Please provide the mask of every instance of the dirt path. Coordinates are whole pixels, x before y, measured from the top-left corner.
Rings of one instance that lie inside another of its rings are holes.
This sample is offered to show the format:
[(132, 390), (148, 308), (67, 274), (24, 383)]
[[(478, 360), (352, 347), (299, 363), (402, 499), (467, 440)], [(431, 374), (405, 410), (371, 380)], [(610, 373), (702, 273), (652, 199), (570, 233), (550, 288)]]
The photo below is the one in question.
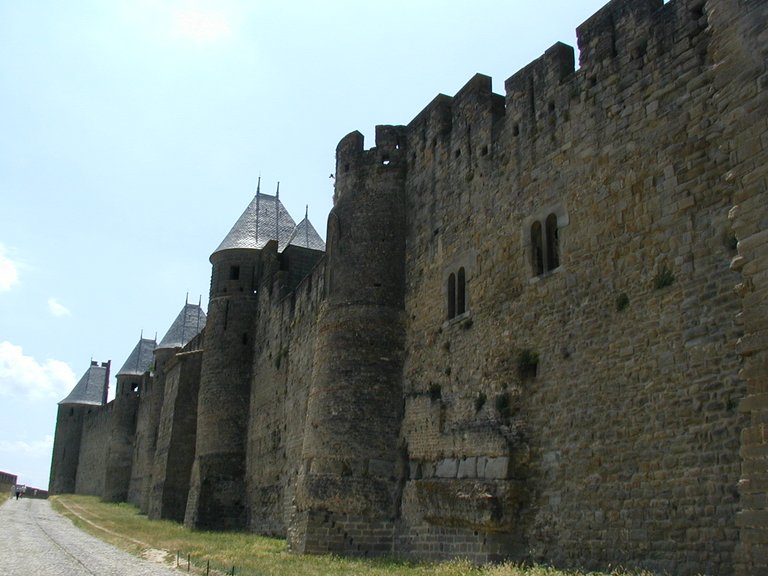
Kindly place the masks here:
[(179, 572), (152, 562), (140, 559), (101, 541), (78, 529), (68, 520), (55, 513), (47, 500), (23, 499), (18, 500), (12, 499), (0, 506), (0, 524), (3, 528), (3, 536), (0, 540), (0, 574), (11, 576), (177, 576)]

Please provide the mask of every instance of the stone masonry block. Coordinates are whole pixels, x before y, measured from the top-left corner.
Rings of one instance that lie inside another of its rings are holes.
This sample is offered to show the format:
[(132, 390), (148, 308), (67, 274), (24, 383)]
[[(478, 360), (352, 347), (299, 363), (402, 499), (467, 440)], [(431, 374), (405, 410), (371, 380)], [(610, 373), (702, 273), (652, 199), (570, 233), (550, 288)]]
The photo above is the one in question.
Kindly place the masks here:
[(445, 459), (439, 462), (438, 461), (435, 471), (435, 477), (440, 478), (455, 478), (458, 472), (459, 464), (458, 460), (454, 459)]
[(768, 410), (768, 393), (761, 393), (759, 394), (753, 394), (746, 397), (739, 403), (739, 409), (744, 412), (761, 411)]
[(378, 459), (371, 459), (368, 463), (368, 471), (371, 476), (382, 478), (388, 478), (394, 475), (394, 466), (392, 462)]
[(487, 479), (505, 479), (509, 477), (509, 458), (505, 456), (504, 457), (490, 458), (488, 459), (484, 470), (483, 477)]
[(477, 457), (470, 457), (468, 458), (464, 458), (459, 461), (457, 475), (458, 478), (475, 478), (477, 475)]

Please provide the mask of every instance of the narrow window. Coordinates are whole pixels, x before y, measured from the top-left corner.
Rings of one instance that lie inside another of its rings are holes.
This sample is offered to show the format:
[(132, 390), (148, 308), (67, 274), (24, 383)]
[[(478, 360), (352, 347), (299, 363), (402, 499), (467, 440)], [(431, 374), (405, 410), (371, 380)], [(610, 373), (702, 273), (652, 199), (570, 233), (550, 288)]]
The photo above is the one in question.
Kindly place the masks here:
[(230, 274), (229, 276), (230, 280), (239, 280), (240, 272), (240, 266), (238, 265), (234, 265), (230, 267)]
[(448, 279), (448, 301), (447, 299), (448, 307), (448, 319), (454, 318), (456, 314), (456, 278), (455, 274), (451, 273)]
[(559, 245), (557, 222), (557, 216), (553, 213), (547, 217), (545, 224), (546, 232), (547, 271), (553, 270), (559, 266)]
[(544, 257), (543, 250), (542, 229), (540, 221), (535, 221), (531, 227), (531, 253), (533, 273), (536, 276), (543, 274), (544, 270)]
[(458, 271), (457, 280), (457, 292), (456, 309), (457, 315), (461, 315), (466, 311), (465, 290), (465, 270), (462, 266)]

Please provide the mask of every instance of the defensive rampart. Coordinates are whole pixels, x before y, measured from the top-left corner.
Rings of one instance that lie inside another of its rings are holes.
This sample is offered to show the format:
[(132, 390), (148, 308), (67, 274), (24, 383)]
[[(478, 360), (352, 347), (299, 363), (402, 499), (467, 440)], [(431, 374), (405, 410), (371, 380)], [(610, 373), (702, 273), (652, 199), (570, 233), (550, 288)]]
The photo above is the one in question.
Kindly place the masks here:
[[(764, 497), (768, 360), (766, 262), (767, 7), (756, 0), (613, 0), (578, 28), (579, 68), (572, 48), (559, 43), (506, 81), (504, 96), (492, 93), (490, 78), (477, 74), (454, 97), (439, 95), (406, 126), (379, 126), (371, 149), (355, 131), (340, 141), (336, 153), (334, 208), (328, 218), (326, 255), (280, 241), (278, 196), (268, 198), (277, 241), (224, 244), (214, 254), (206, 343), (172, 353), (141, 388), (128, 498), (156, 517), (184, 518), (191, 526), (219, 528), (246, 526), (259, 533), (286, 535), (295, 551), (370, 555), (394, 554), (433, 559), (461, 556), (480, 562), (508, 558), (587, 568), (621, 565), (677, 574), (755, 574), (767, 570), (768, 528)], [(82, 423), (82, 462), (98, 463), (97, 433), (102, 417), (72, 412), (66, 417)], [(67, 489), (77, 469), (77, 490), (98, 491), (98, 485), (84, 483), (76, 461), (63, 461), (55, 478)], [(62, 438), (79, 434), (60, 413)]]
[(102, 496), (104, 492), (104, 484), (111, 426), (113, 414), (114, 401), (102, 406), (91, 406), (85, 409), (83, 420), (83, 429), (80, 447), (76, 479), (77, 492), (83, 494)]

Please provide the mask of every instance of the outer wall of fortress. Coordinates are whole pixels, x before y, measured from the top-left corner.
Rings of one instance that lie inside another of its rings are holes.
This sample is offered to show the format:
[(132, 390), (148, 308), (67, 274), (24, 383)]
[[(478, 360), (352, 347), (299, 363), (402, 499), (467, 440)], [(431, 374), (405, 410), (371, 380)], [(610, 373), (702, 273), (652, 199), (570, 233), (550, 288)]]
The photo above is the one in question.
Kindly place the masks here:
[(524, 559), (582, 568), (640, 567), (677, 574), (768, 574), (768, 164), (768, 2), (748, 0), (613, 0), (578, 28), (580, 64), (576, 71), (572, 49), (559, 43), (506, 81), (506, 96), (492, 94), (490, 78), (477, 74), (455, 97), (438, 96), (406, 126), (378, 126), (375, 146), (366, 150), (359, 132), (346, 136), (337, 147), (336, 186), (324, 253), (266, 247), (215, 254), (207, 325), (199, 338), (161, 361), (133, 385), (122, 384), (115, 402), (98, 408), (60, 407), (50, 488), (134, 502), (153, 517), (168, 517), (202, 528), (238, 527), (287, 537), (295, 551), (369, 555), (398, 554), (419, 558)]

